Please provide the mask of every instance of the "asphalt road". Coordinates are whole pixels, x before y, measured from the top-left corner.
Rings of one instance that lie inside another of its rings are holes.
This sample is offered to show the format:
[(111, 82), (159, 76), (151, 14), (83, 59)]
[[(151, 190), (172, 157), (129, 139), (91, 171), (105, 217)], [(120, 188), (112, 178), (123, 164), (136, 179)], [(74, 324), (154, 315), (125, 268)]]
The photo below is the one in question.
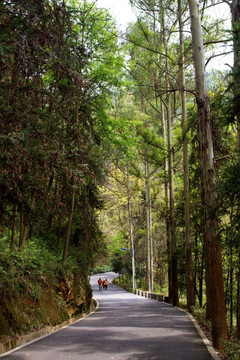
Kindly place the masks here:
[[(55, 333), (5, 355), (4, 360), (89, 360), (197, 360), (208, 360), (212, 359), (202, 340), (188, 316), (183, 312), (166, 304), (129, 293), (109, 283), (108, 290), (99, 291), (97, 281), (100, 276), (95, 275), (91, 279), (94, 295), (99, 303), (99, 308), (95, 313)], [(114, 277), (114, 273), (108, 273), (101, 276), (111, 281)]]

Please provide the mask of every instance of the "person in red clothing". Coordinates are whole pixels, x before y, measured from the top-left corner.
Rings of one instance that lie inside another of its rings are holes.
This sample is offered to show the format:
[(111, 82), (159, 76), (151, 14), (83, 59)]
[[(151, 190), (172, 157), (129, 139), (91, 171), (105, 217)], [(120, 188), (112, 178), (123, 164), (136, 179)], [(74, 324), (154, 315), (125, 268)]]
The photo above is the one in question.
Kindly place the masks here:
[(103, 282), (101, 278), (98, 279), (99, 290), (103, 290), (102, 289)]

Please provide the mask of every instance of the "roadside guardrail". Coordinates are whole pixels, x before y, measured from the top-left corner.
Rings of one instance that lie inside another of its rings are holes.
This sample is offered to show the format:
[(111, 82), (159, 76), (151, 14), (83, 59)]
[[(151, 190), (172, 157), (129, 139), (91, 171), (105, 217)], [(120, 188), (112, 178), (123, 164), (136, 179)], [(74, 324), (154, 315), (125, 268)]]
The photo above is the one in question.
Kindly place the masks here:
[(159, 301), (160, 301), (164, 302), (169, 303), (169, 297), (166, 297), (162, 295), (158, 294), (145, 291), (135, 289), (135, 294), (152, 299)]

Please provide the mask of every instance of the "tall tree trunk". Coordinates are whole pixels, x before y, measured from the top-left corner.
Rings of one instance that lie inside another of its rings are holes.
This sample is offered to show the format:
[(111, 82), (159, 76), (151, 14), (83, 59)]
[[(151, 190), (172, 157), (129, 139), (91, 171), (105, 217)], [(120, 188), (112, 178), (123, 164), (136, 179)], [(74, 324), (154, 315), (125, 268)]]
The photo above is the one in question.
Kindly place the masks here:
[[(171, 281), (172, 289), (171, 294), (172, 292), (172, 298), (170, 298), (170, 302), (175, 306), (179, 305), (178, 304), (178, 272), (177, 257), (176, 234), (176, 222), (175, 215), (174, 180), (174, 149), (172, 143), (172, 119), (171, 98), (167, 92), (167, 124), (168, 134), (167, 133), (168, 141), (168, 167), (169, 173), (168, 171), (169, 181), (169, 197), (170, 195), (169, 201), (170, 205), (169, 228), (170, 241), (171, 259), (171, 274), (172, 278)], [(167, 91), (169, 90), (168, 66), (166, 63), (166, 77)]]
[(20, 238), (19, 247), (19, 251), (22, 251), (24, 247), (27, 237), (28, 229), (28, 220), (29, 216), (27, 215), (23, 217), (23, 222), (22, 233)]
[(233, 324), (233, 250), (232, 245), (231, 243), (230, 256), (230, 275), (229, 273), (230, 279), (230, 288), (229, 290), (230, 294), (229, 298), (230, 296), (229, 302), (230, 300), (230, 325), (232, 328)]
[(237, 285), (237, 308), (236, 312), (237, 322), (237, 338), (240, 339), (240, 248), (238, 243), (238, 267), (236, 275)]
[(170, 231), (169, 235), (170, 235), (171, 262), (172, 282), (172, 297), (171, 302), (174, 306), (178, 306), (178, 271), (177, 256), (176, 233), (175, 205), (174, 184), (174, 149), (172, 143), (172, 120), (171, 103), (171, 99), (167, 94), (168, 114), (168, 145), (169, 167), (169, 183), (170, 205), (170, 217), (169, 221)]
[[(167, 209), (169, 208), (169, 192), (168, 171), (168, 160), (165, 156), (164, 159), (164, 177), (165, 195), (165, 199), (166, 215), (165, 213), (166, 229), (167, 250), (168, 266), (168, 295), (169, 299), (173, 299), (172, 288), (172, 276), (171, 255), (171, 250), (170, 246), (171, 246), (170, 234), (169, 217)], [(161, 101), (161, 113), (162, 129), (163, 137), (165, 148), (167, 148), (167, 137), (166, 124), (165, 113), (165, 109), (163, 101)]]
[(203, 305), (203, 289), (204, 273), (204, 263), (205, 265), (204, 259), (204, 255), (203, 253), (201, 260), (201, 265), (199, 277), (199, 305), (201, 309)]
[[(239, 0), (232, 0), (231, 8), (232, 16), (232, 26), (234, 49), (234, 62), (233, 66), (234, 88), (234, 101), (233, 105), (234, 113), (237, 119), (237, 143), (238, 159), (238, 163), (240, 163), (240, 105), (239, 101), (240, 95), (240, 5)], [(238, 231), (238, 255), (239, 259), (238, 276), (238, 306), (237, 327), (237, 338), (240, 339), (240, 298), (239, 300), (240, 292), (240, 228)], [(238, 215), (240, 208), (240, 199), (238, 199)], [(240, 220), (239, 222), (238, 222), (240, 227)]]
[(210, 109), (210, 104), (208, 95), (204, 65), (204, 59), (203, 42), (198, 4), (196, 0), (188, 0), (190, 12), (193, 52), (196, 82), (196, 97), (198, 109), (199, 139), (199, 149), (201, 178), (203, 194), (204, 219), (206, 242), (206, 258), (209, 268), (209, 280), (206, 286), (210, 287), (212, 309), (214, 305), (214, 310), (212, 313), (212, 330), (213, 342), (217, 349), (222, 349), (221, 339), (228, 339), (228, 331), (227, 327), (224, 289), (222, 269), (222, 264), (221, 243), (219, 233), (219, 222), (217, 214), (217, 195), (214, 188), (216, 180), (215, 177), (214, 154), (211, 128)]
[[(22, 212), (21, 215), (20, 220), (21, 218), (20, 231), (19, 249), (19, 251), (22, 251), (24, 247), (27, 237), (29, 225), (29, 214), (27, 214), (27, 215)], [(30, 205), (30, 209), (33, 209), (35, 205), (36, 197), (36, 195), (33, 195), (31, 201)]]
[(240, 105), (239, 101), (240, 93), (240, 5), (239, 0), (232, 0), (231, 8), (232, 18), (232, 30), (233, 34), (234, 56), (233, 73), (234, 81), (234, 105), (233, 103), (234, 114), (237, 118), (238, 132), (238, 150), (240, 150)]
[(186, 101), (185, 83), (184, 60), (184, 44), (183, 35), (182, 12), (182, 7), (181, 0), (178, 0), (179, 33), (180, 39), (180, 57), (179, 62), (180, 84), (181, 90), (182, 112), (183, 154), (184, 181), (184, 199), (185, 221), (185, 233), (186, 255), (186, 273), (187, 295), (187, 305), (188, 309), (195, 305), (194, 284), (193, 274), (192, 267), (192, 244), (190, 224), (190, 201), (189, 178), (189, 172), (188, 147), (187, 124)]
[(22, 240), (24, 227), (24, 214), (22, 209), (20, 212), (20, 225), (19, 240), (19, 248)]
[[(170, 249), (171, 251), (171, 281), (170, 279), (171, 290), (169, 290), (169, 299), (173, 306), (178, 306), (178, 272), (177, 257), (176, 234), (175, 206), (174, 191), (174, 149), (172, 143), (172, 124), (173, 120), (172, 117), (171, 98), (169, 94), (170, 86), (169, 76), (168, 71), (168, 60), (167, 55), (168, 53), (167, 42), (165, 37), (163, 33), (163, 41), (165, 52), (165, 71), (166, 93), (167, 121), (167, 134), (168, 152), (168, 156), (169, 196), (170, 211), (169, 222)], [(164, 13), (162, 14), (161, 21), (162, 28), (165, 29)]]
[[(237, 246), (238, 250), (238, 260), (237, 279), (237, 338), (240, 339), (240, 229), (238, 229), (238, 238), (237, 242), (238, 242)], [(238, 199), (238, 213), (239, 215), (240, 213), (240, 199)], [(238, 225), (239, 227), (240, 225), (240, 216), (238, 215), (238, 220), (239, 218)]]
[(62, 261), (65, 262), (67, 258), (69, 242), (71, 230), (72, 221), (74, 212), (75, 200), (76, 193), (76, 189), (73, 189), (71, 203), (71, 208), (68, 221), (67, 230), (64, 246), (63, 255)]
[[(204, 254), (203, 250), (201, 255), (199, 252), (199, 246), (198, 235), (196, 232), (195, 237), (195, 262), (196, 266), (195, 283), (195, 291), (197, 294), (200, 308), (202, 308), (203, 290), (203, 282), (204, 274), (203, 276), (204, 270)], [(197, 285), (197, 280), (198, 282), (198, 288)]]
[(11, 251), (14, 251), (14, 247), (15, 233), (16, 224), (17, 214), (17, 204), (15, 204), (13, 208), (13, 218), (12, 229), (11, 240), (10, 247)]
[(8, 201), (8, 200), (9, 199), (5, 198), (2, 203), (1, 205), (1, 209), (0, 209), (2, 213), (1, 216), (0, 232), (3, 232), (4, 230), (5, 221), (5, 217)]
[[(205, 274), (206, 294), (206, 301), (207, 299), (206, 308), (206, 318), (209, 320), (213, 319), (212, 318), (212, 312), (213, 312), (211, 296), (211, 288), (210, 271), (209, 260), (208, 245), (206, 233), (206, 228), (204, 218), (203, 220), (203, 227), (202, 225), (203, 232), (203, 236), (204, 250), (203, 248), (204, 254), (205, 270)], [(204, 192), (202, 189), (202, 187), (203, 185), (201, 181), (201, 185), (202, 199), (204, 198)], [(204, 212), (203, 210), (203, 217), (205, 217)]]
[(153, 251), (152, 236), (152, 232), (151, 211), (151, 196), (150, 189), (149, 176), (150, 178), (149, 164), (147, 156), (146, 155), (145, 170), (145, 186), (146, 200), (145, 198), (146, 204), (146, 224), (147, 242), (147, 246), (148, 252), (147, 250), (148, 264), (147, 273), (148, 287), (148, 291), (153, 292)]
[(129, 233), (131, 248), (132, 266), (132, 278), (133, 290), (137, 289), (136, 288), (135, 268), (135, 256), (134, 243), (133, 224), (132, 208), (131, 199), (130, 186), (129, 171), (127, 167), (127, 190), (128, 206), (128, 210), (129, 228)]
[[(168, 269), (168, 294), (169, 302), (173, 303), (173, 291), (172, 278), (173, 280), (172, 271), (171, 248), (171, 240), (170, 221), (169, 208), (170, 206), (169, 201), (170, 197), (169, 184), (169, 164), (168, 157), (164, 156), (164, 173), (165, 197), (165, 208), (166, 208), (165, 212), (166, 230), (167, 253), (168, 263), (167, 261)], [(167, 103), (167, 95), (165, 104), (162, 98), (161, 101), (161, 112), (162, 132), (164, 143), (165, 148), (168, 149), (167, 132), (167, 128), (166, 113), (168, 113), (167, 108), (168, 104)], [(164, 45), (166, 51), (166, 39), (165, 24), (163, 0), (159, 0), (159, 22), (162, 29), (160, 40), (160, 43)], [(165, 75), (167, 70), (167, 61), (165, 61)]]
[(61, 215), (59, 218), (58, 227), (57, 240), (56, 245), (56, 249), (58, 250), (60, 246), (60, 238), (62, 226), (61, 225)]

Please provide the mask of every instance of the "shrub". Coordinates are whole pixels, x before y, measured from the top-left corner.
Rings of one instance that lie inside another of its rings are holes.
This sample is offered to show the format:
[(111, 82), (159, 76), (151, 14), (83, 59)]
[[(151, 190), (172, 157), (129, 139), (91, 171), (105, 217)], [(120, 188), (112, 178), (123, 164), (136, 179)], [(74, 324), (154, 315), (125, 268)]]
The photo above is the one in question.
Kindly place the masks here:
[(240, 341), (233, 340), (235, 341), (224, 341), (223, 344), (226, 354), (227, 355), (229, 359), (234, 360), (239, 360), (240, 358)]

